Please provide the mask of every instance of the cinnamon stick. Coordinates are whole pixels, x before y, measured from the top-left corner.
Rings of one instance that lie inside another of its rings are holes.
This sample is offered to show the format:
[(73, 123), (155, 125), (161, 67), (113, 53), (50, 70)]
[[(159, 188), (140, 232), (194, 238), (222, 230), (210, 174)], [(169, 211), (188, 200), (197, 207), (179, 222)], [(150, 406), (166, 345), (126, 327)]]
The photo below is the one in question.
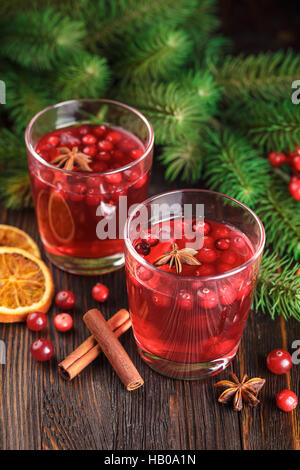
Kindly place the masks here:
[[(58, 365), (60, 375), (66, 380), (70, 381), (75, 377), (94, 360), (99, 356), (102, 350), (94, 337), (90, 336), (77, 348), (61, 362)], [(131, 326), (131, 322), (128, 311), (124, 309), (121, 309), (106, 322), (109, 328), (113, 331), (117, 338), (128, 330)]]
[(83, 316), (83, 320), (90, 331), (99, 344), (102, 350), (128, 391), (132, 391), (142, 386), (144, 382), (142, 378), (129, 357), (127, 353), (115, 335), (111, 330), (105, 319), (100, 311), (96, 309), (91, 309)]

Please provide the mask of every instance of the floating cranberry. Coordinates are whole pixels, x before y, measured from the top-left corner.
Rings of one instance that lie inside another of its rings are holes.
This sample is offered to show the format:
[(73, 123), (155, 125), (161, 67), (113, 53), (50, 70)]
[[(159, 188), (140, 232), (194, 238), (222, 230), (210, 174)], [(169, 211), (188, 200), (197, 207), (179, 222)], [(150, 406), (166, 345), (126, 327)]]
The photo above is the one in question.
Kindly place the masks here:
[(59, 143), (60, 141), (59, 137), (54, 135), (50, 135), (47, 140), (47, 143), (52, 146), (56, 147)]
[(268, 369), (275, 374), (280, 375), (285, 373), (289, 371), (293, 365), (292, 358), (288, 351), (281, 349), (278, 348), (271, 351), (268, 355), (266, 361)]
[(76, 299), (74, 293), (68, 290), (61, 290), (56, 294), (55, 298), (55, 302), (57, 306), (63, 310), (68, 310), (72, 309), (75, 305)]
[(47, 317), (44, 313), (40, 312), (33, 312), (28, 315), (26, 320), (27, 326), (30, 330), (35, 331), (39, 331), (43, 329), (47, 326)]
[(61, 332), (65, 332), (70, 330), (73, 326), (73, 319), (71, 315), (67, 313), (63, 313), (56, 315), (54, 319), (54, 325), (57, 330)]
[(216, 307), (218, 304), (218, 297), (215, 291), (212, 290), (206, 287), (202, 288), (200, 288), (197, 292), (197, 297), (201, 307), (202, 307), (206, 309), (210, 309)]
[(220, 262), (219, 264), (218, 262), (217, 268), (217, 272), (220, 274), (222, 274), (231, 270), (232, 268), (232, 266), (231, 265), (226, 263)]
[(298, 403), (298, 399), (295, 393), (294, 392), (290, 390), (284, 389), (279, 392), (276, 396), (276, 404), (278, 408), (286, 412), (290, 412), (296, 408)]
[(237, 257), (234, 252), (228, 251), (224, 251), (220, 256), (220, 260), (221, 262), (232, 266), (233, 265), (237, 262)]
[(214, 246), (215, 241), (214, 241), (213, 237), (209, 236), (204, 236), (203, 241), (203, 248), (207, 248), (214, 249), (215, 245)]
[(98, 148), (102, 151), (109, 151), (113, 149), (113, 143), (107, 140), (103, 140), (99, 142), (98, 143)]
[(82, 137), (82, 142), (86, 145), (91, 145), (96, 144), (97, 140), (98, 139), (94, 136), (96, 135), (91, 134), (87, 134)]
[(283, 153), (273, 151), (268, 154), (268, 159), (272, 166), (277, 167), (281, 166), (282, 164), (286, 162), (287, 158), (286, 157)]
[(45, 338), (39, 338), (33, 342), (30, 348), (30, 352), (34, 359), (41, 362), (47, 361), (51, 359), (54, 353), (54, 349), (53, 345), (50, 340), (49, 340)]
[(298, 180), (291, 180), (291, 181), (288, 188), (290, 194), (295, 200), (300, 201), (300, 179), (296, 179)]
[(177, 303), (180, 308), (184, 310), (191, 310), (193, 307), (194, 299), (193, 295), (189, 292), (184, 290), (180, 290), (177, 296)]
[(89, 188), (98, 188), (96, 189), (100, 190), (100, 186), (102, 182), (102, 178), (98, 176), (89, 176), (87, 180), (87, 184)]
[(92, 188), (94, 187), (87, 189), (87, 193), (85, 199), (86, 204), (90, 206), (98, 206), (101, 202), (102, 198), (100, 193), (99, 195), (99, 189), (97, 188)]
[(136, 160), (140, 158), (144, 153), (144, 150), (140, 149), (133, 149), (132, 151), (131, 149), (130, 155), (132, 159)]
[(198, 267), (194, 274), (196, 276), (206, 276), (215, 275), (216, 273), (215, 267), (213, 265), (209, 264), (202, 264), (202, 265)]
[(96, 155), (97, 151), (97, 149), (95, 145), (88, 145), (84, 147), (82, 151), (83, 151), (83, 153), (92, 157), (94, 157)]
[(228, 250), (230, 246), (230, 240), (227, 238), (223, 238), (225, 239), (217, 239), (215, 243), (216, 248), (223, 251)]
[(78, 129), (78, 133), (83, 136), (84, 135), (88, 134), (89, 130), (89, 127), (87, 126), (80, 126)]
[(297, 171), (300, 171), (300, 155), (298, 154), (294, 156), (293, 156), (292, 160), (292, 164), (293, 168)]
[(252, 286), (251, 280), (247, 280), (249, 281), (242, 281), (242, 283), (238, 289), (237, 294), (237, 298), (238, 300), (242, 300), (250, 294)]
[(137, 267), (136, 272), (137, 276), (141, 281), (145, 281), (145, 282), (150, 280), (153, 276), (153, 274), (149, 269), (141, 265)]
[(97, 283), (92, 289), (92, 295), (95, 300), (99, 302), (105, 302), (108, 298), (109, 294), (109, 290), (107, 286), (101, 283)]
[(155, 246), (159, 243), (159, 239), (158, 236), (149, 232), (146, 232), (142, 234), (141, 237), (142, 242), (149, 244), (151, 247)]
[(105, 151), (101, 151), (96, 155), (96, 159), (101, 161), (108, 162), (110, 159), (111, 161), (111, 154), (109, 152)]
[(162, 294), (158, 293), (154, 293), (153, 295), (152, 293), (152, 301), (154, 305), (158, 307), (165, 308), (169, 307), (171, 303), (170, 297), (167, 295)]
[(218, 290), (220, 302), (223, 305), (229, 305), (233, 303), (237, 298), (237, 294), (235, 289), (230, 286), (223, 286)]
[(215, 228), (212, 233), (215, 239), (219, 239), (228, 238), (228, 237), (230, 233), (230, 229), (225, 226), (220, 226), (216, 228)]
[(114, 144), (118, 143), (122, 138), (122, 136), (119, 132), (115, 131), (110, 131), (106, 136), (106, 140), (107, 140), (113, 143)]
[(196, 254), (196, 258), (201, 262), (206, 263), (211, 263), (215, 262), (217, 258), (217, 254), (215, 250), (208, 248), (201, 248), (203, 249), (199, 250), (197, 256)]
[(105, 175), (104, 177), (107, 182), (113, 184), (118, 184), (122, 182), (122, 177), (121, 173), (117, 172), (118, 173), (113, 173)]
[[(125, 156), (123, 152), (120, 150), (112, 150), (111, 153), (111, 157), (118, 161), (119, 161), (123, 160)], [(119, 164), (118, 165), (119, 167)]]
[(93, 131), (96, 136), (97, 134), (97, 137), (101, 137), (100, 138), (105, 136), (107, 132), (107, 130), (106, 126), (102, 125), (100, 126), (98, 126), (94, 127)]
[(56, 187), (52, 190), (53, 192), (53, 196), (58, 195), (62, 197), (66, 200), (68, 198), (70, 190), (70, 188), (67, 182), (65, 181), (59, 181), (56, 183)]
[(125, 170), (124, 173), (126, 180), (131, 181), (136, 181), (140, 178), (140, 174), (139, 170), (133, 169), (129, 169), (131, 170)]
[(69, 196), (71, 200), (75, 202), (79, 202), (83, 200), (85, 196), (87, 189), (86, 185), (82, 183), (76, 183), (78, 184), (74, 184), (71, 188), (71, 191)]
[(193, 231), (198, 232), (199, 232), (205, 236), (209, 234), (211, 230), (211, 225), (207, 222), (203, 221), (199, 221), (192, 225)]
[(92, 170), (95, 172), (101, 173), (107, 171), (108, 169), (108, 165), (103, 161), (96, 161), (98, 162), (94, 162), (91, 166)]
[(138, 189), (139, 189), (144, 186), (147, 182), (148, 178), (148, 174), (146, 173), (143, 177), (138, 180), (133, 186), (133, 188)]
[(135, 246), (135, 250), (136, 250), (138, 254), (145, 256), (147, 256), (150, 252), (150, 247), (149, 243), (144, 242), (140, 242)]
[(237, 249), (241, 249), (245, 248), (246, 244), (246, 243), (245, 239), (241, 236), (235, 236), (235, 237), (231, 239), (232, 246)]

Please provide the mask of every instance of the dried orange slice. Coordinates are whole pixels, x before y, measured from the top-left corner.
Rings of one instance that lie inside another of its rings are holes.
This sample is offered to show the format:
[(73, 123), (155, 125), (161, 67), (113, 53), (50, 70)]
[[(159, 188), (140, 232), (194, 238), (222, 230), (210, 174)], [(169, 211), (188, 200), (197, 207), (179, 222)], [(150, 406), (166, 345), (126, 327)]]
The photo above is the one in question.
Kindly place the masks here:
[(27, 252), (19, 248), (7, 247), (0, 247), (0, 322), (14, 322), (25, 321), (28, 314), (34, 311), (47, 312), (50, 306), (54, 292), (54, 286), (52, 277), (48, 268), (42, 260)]
[(19, 248), (24, 250), (35, 256), (40, 257), (40, 251), (37, 245), (31, 237), (25, 232), (17, 227), (3, 224), (0, 224), (0, 246), (13, 247)]
[(62, 195), (58, 193), (53, 192), (50, 196), (48, 205), (49, 223), (52, 232), (56, 239), (61, 243), (65, 244), (70, 242), (74, 238), (75, 230), (75, 226), (71, 211), (68, 204)]

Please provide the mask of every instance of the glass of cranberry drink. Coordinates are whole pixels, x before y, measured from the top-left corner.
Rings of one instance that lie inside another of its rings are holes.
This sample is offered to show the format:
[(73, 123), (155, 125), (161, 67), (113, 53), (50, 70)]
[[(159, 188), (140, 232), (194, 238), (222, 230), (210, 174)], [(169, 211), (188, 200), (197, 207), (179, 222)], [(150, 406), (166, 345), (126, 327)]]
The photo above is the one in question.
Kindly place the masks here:
[[(33, 196), (40, 235), (48, 258), (59, 267), (67, 271), (78, 274), (98, 274), (112, 271), (124, 265), (124, 226), (128, 207), (146, 200), (152, 162), (154, 135), (151, 126), (145, 117), (136, 110), (124, 104), (104, 99), (83, 99), (64, 102), (47, 108), (36, 115), (28, 125), (25, 136)], [(120, 200), (123, 204), (121, 210)]]
[(198, 379), (218, 373), (226, 367), (236, 354), (248, 316), (253, 296), (265, 241), (264, 229), (258, 217), (246, 206), (231, 198), (216, 192), (192, 189), (165, 193), (146, 200), (130, 214), (125, 227), (125, 260), (129, 305), (135, 339), (141, 356), (154, 370), (171, 377), (185, 379)]

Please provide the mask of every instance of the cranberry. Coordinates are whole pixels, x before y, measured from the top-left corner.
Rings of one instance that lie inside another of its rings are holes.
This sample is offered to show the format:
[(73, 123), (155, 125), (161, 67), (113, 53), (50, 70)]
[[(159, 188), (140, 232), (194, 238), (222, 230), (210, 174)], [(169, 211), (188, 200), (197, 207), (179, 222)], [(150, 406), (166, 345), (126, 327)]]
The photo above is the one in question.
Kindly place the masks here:
[(138, 189), (139, 189), (144, 186), (147, 182), (148, 178), (148, 174), (146, 173), (143, 177), (138, 180), (133, 186), (133, 188)]
[(92, 134), (87, 134), (82, 137), (82, 142), (86, 145), (91, 145), (96, 144), (97, 140), (97, 138)]
[(223, 251), (225, 252), (221, 253), (220, 258), (221, 263), (224, 263), (232, 266), (233, 265), (237, 262), (237, 256), (233, 253), (230, 251)]
[(267, 364), (268, 369), (275, 374), (281, 375), (289, 371), (293, 365), (292, 358), (288, 351), (281, 349), (274, 349), (268, 354), (266, 362)]
[(99, 193), (99, 189), (95, 188), (89, 188), (86, 195), (85, 200), (86, 204), (90, 206), (98, 206), (101, 202), (102, 198), (100, 194)]
[(251, 293), (252, 284), (250, 280), (246, 281), (242, 281), (242, 284), (241, 284), (237, 293), (237, 298), (238, 300), (242, 300), (249, 295), (250, 291)]
[(110, 131), (106, 136), (106, 140), (107, 140), (113, 143), (114, 144), (118, 143), (122, 138), (122, 136), (119, 132), (115, 131)]
[(148, 244), (152, 247), (157, 245), (159, 241), (159, 239), (157, 235), (149, 233), (150, 232), (146, 232), (142, 234), (141, 237), (142, 242), (144, 242)]
[(107, 129), (104, 125), (100, 125), (102, 126), (98, 126), (94, 127), (93, 131), (95, 135), (97, 135), (99, 137), (104, 137), (106, 135)]
[(89, 127), (87, 126), (80, 126), (78, 129), (78, 133), (83, 136), (84, 135), (88, 134), (89, 130)]
[(78, 184), (74, 184), (71, 188), (70, 197), (71, 200), (75, 202), (79, 202), (83, 200), (85, 196), (87, 189), (86, 185), (82, 183), (76, 183)]
[(63, 181), (59, 181), (56, 183), (56, 187), (53, 190), (53, 194), (55, 195), (59, 195), (65, 199), (65, 201), (68, 197), (70, 190), (70, 188), (67, 182)]
[(97, 283), (92, 289), (92, 295), (95, 300), (99, 302), (105, 302), (108, 298), (109, 294), (109, 290), (107, 286), (101, 283)]
[(194, 299), (193, 295), (189, 292), (184, 290), (180, 290), (177, 297), (177, 303), (179, 307), (185, 310), (191, 310), (193, 306)]
[(47, 317), (44, 313), (40, 312), (33, 312), (28, 315), (26, 320), (28, 328), (33, 331), (39, 331), (43, 329), (47, 326)]
[(194, 232), (199, 232), (205, 236), (206, 236), (210, 233), (211, 229), (211, 225), (207, 222), (203, 221), (199, 221), (199, 222), (194, 223), (192, 227)]
[(230, 246), (230, 240), (227, 238), (223, 239), (220, 239), (216, 240), (215, 245), (218, 250), (222, 250), (223, 251), (228, 250), (228, 249)]
[(74, 293), (68, 290), (61, 290), (56, 294), (55, 298), (55, 302), (58, 307), (64, 310), (69, 310), (73, 308), (75, 304), (76, 300)]
[(96, 155), (96, 159), (102, 161), (109, 162), (107, 161), (111, 160), (111, 154), (109, 152), (105, 151), (101, 151)]
[(144, 154), (144, 150), (140, 149), (133, 149), (132, 151), (131, 149), (130, 155), (133, 160), (137, 160), (138, 159)]
[(138, 243), (135, 247), (135, 251), (136, 250), (138, 254), (145, 256), (147, 256), (150, 252), (150, 247), (149, 243), (144, 242), (140, 242), (142, 243)]
[(268, 156), (269, 162), (270, 162), (272, 166), (277, 167), (281, 166), (282, 164), (286, 162), (287, 158), (286, 157), (283, 153), (272, 151), (274, 152), (270, 152)]
[(298, 399), (295, 393), (290, 390), (284, 389), (279, 392), (276, 396), (276, 404), (278, 408), (286, 412), (289, 412), (295, 409), (298, 403)]
[(59, 143), (60, 141), (59, 137), (54, 135), (50, 135), (47, 140), (47, 143), (52, 146), (56, 147)]
[(149, 269), (141, 265), (137, 267), (136, 272), (138, 278), (142, 281), (149, 281), (153, 276), (152, 272)]
[(117, 173), (119, 172), (115, 173), (108, 174), (104, 176), (105, 180), (109, 183), (116, 184), (118, 184), (122, 182), (122, 177), (121, 173)]
[(92, 170), (95, 172), (101, 173), (107, 171), (108, 169), (108, 165), (103, 161), (97, 161), (92, 164)]
[(288, 188), (290, 194), (295, 200), (300, 201), (300, 179), (296, 179), (298, 180), (291, 180), (291, 181)]
[(98, 143), (98, 148), (102, 151), (109, 151), (113, 149), (113, 143), (107, 140), (103, 140), (99, 142)]
[(217, 268), (217, 272), (220, 274), (222, 274), (226, 272), (231, 270), (232, 268), (233, 267), (229, 264), (220, 262), (219, 264), (218, 262)]
[(140, 177), (140, 172), (138, 170), (132, 169), (130, 170), (125, 170), (124, 172), (125, 178), (129, 181), (135, 181), (139, 179)]
[(228, 238), (228, 237), (230, 233), (230, 229), (225, 226), (222, 226), (215, 228), (212, 233), (215, 239), (219, 239)]
[(297, 171), (300, 171), (300, 155), (298, 154), (294, 156), (293, 156), (292, 160), (292, 164), (293, 168)]
[(231, 242), (233, 247), (237, 249), (241, 249), (245, 248), (246, 244), (246, 243), (245, 239), (241, 236), (237, 236), (233, 238), (232, 238)]
[(158, 293), (154, 293), (153, 295), (152, 293), (152, 301), (155, 306), (158, 307), (166, 308), (170, 306), (171, 301), (169, 296), (167, 295), (162, 294)]
[(49, 340), (45, 338), (39, 338), (32, 343), (30, 349), (31, 354), (35, 360), (43, 362), (51, 359), (54, 353), (54, 349), (53, 345), (50, 340)]
[(219, 294), (220, 303), (223, 305), (229, 305), (233, 303), (237, 298), (237, 294), (235, 290), (230, 286), (224, 286), (220, 288), (218, 292)]
[[(119, 142), (118, 147), (127, 152), (131, 150), (135, 149), (136, 145), (136, 144), (133, 140), (128, 138), (125, 138)], [(134, 158), (133, 156), (132, 158)]]
[[(116, 160), (121, 161), (123, 160), (125, 156), (123, 152), (120, 150), (112, 150), (111, 153), (112, 158), (114, 158)], [(117, 165), (120, 166), (120, 164)]]
[(83, 151), (83, 153), (92, 157), (96, 155), (97, 151), (97, 149), (95, 145), (88, 145), (84, 147), (82, 151)]
[(217, 254), (215, 250), (207, 248), (202, 248), (198, 253), (196, 256), (198, 260), (204, 263), (211, 263), (215, 262), (217, 258)]
[(213, 265), (209, 264), (204, 264), (200, 266), (199, 266), (195, 272), (194, 275), (197, 276), (206, 276), (215, 275), (216, 273), (215, 267)]
[(204, 236), (203, 241), (203, 248), (207, 248), (214, 249), (215, 245), (214, 247), (214, 241), (213, 237), (209, 236)]
[(87, 180), (87, 184), (89, 188), (98, 188), (96, 189), (100, 190), (100, 186), (102, 182), (102, 178), (98, 176), (89, 176)]
[(212, 290), (206, 287), (202, 288), (200, 288), (197, 292), (197, 297), (201, 307), (208, 309), (216, 307), (218, 304), (218, 297), (215, 291)]
[(73, 319), (71, 315), (67, 313), (63, 313), (56, 315), (54, 319), (54, 325), (57, 330), (61, 332), (65, 332), (70, 330), (73, 326)]

